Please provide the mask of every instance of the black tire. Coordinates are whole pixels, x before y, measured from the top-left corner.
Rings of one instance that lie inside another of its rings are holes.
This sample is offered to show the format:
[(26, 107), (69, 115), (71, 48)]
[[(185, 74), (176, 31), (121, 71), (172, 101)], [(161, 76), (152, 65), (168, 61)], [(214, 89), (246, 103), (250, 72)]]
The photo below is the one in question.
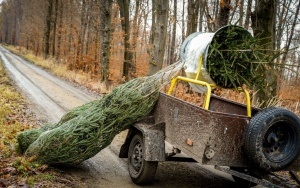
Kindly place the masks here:
[(139, 185), (151, 183), (154, 179), (155, 174), (157, 169), (158, 163), (157, 161), (145, 161), (143, 155), (144, 157), (144, 145), (143, 136), (140, 134), (136, 134), (131, 141), (129, 148), (128, 155), (128, 167), (130, 176), (132, 180), (135, 184), (139, 184)]
[[(243, 188), (247, 188), (256, 186), (257, 184), (253, 182), (249, 181), (239, 177), (232, 175), (232, 177), (234, 180), (239, 186), (239, 187)], [(248, 170), (249, 169), (244, 168), (234, 167), (230, 167), (230, 169), (249, 175), (253, 176), (259, 178)]]
[(291, 112), (283, 108), (271, 107), (272, 108), (267, 108), (257, 113), (250, 121), (245, 131), (245, 136), (244, 151), (246, 155), (253, 164), (262, 169), (268, 171), (276, 171), (281, 170), (285, 168), (290, 164), (297, 158), (300, 148), (300, 120), (298, 116)]

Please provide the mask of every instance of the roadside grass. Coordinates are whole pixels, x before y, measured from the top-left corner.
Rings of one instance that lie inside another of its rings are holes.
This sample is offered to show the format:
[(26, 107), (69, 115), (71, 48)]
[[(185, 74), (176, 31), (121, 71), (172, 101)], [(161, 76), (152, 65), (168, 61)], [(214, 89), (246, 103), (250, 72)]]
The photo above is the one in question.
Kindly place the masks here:
[[(1, 61), (0, 62), (0, 187), (75, 187), (72, 185), (67, 185), (61, 182), (65, 179), (60, 172), (46, 165), (42, 165), (25, 158), (17, 152), (17, 146), (16, 135), (21, 132), (28, 129), (33, 128), (38, 126), (38, 124), (34, 114), (28, 110), (28, 105), (21, 95), (14, 87), (12, 82), (6, 73)], [(64, 182), (70, 182), (69, 180)]]

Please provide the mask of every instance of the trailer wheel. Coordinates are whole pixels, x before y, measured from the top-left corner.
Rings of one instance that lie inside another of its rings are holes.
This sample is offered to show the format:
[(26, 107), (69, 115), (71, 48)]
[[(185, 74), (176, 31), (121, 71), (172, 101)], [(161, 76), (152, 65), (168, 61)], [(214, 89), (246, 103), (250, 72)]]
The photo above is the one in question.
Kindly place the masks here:
[(128, 153), (128, 167), (130, 176), (133, 182), (137, 184), (146, 184), (151, 182), (154, 178), (157, 169), (158, 163), (157, 161), (145, 161), (144, 156), (144, 147), (143, 136), (139, 133), (132, 138), (129, 148)]
[(245, 136), (244, 151), (247, 157), (249, 157), (250, 161), (260, 168), (267, 171), (275, 171), (282, 170), (290, 164), (296, 159), (300, 149), (300, 120), (297, 115), (283, 108), (271, 107), (272, 108), (267, 108), (257, 113), (250, 121), (247, 127), (245, 132)]

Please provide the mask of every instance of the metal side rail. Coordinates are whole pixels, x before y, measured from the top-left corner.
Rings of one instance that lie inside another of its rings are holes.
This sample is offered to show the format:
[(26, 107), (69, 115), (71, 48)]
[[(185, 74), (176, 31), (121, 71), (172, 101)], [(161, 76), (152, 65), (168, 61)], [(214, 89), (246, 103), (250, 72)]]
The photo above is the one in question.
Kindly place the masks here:
[[(278, 182), (282, 185), (278, 185), (271, 183), (271, 182), (264, 179), (260, 179), (252, 176), (250, 175), (245, 174), (231, 169), (227, 167), (224, 167), (218, 166), (216, 164), (215, 169), (216, 169), (221, 171), (235, 176), (257, 184), (260, 185), (270, 188), (293, 188), (298, 186), (283, 183), (282, 181)], [(273, 177), (270, 177), (270, 179), (272, 179), (274, 178), (278, 180), (277, 178)]]

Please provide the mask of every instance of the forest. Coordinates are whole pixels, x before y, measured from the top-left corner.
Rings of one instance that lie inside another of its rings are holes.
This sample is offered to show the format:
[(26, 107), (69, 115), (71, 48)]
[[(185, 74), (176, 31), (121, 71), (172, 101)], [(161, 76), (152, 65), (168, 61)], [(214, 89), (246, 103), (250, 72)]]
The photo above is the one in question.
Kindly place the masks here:
[(107, 84), (115, 83), (120, 84), (137, 77), (153, 74), (165, 66), (174, 63), (179, 60), (180, 47), (185, 38), (195, 32), (213, 32), (226, 25), (236, 25), (241, 26), (253, 33), (254, 37), (259, 38), (265, 53), (278, 54), (268, 62), (272, 70), (264, 74), (267, 78), (265, 84), (269, 86), (265, 94), (268, 97), (277, 95), (282, 86), (289, 85), (293, 87), (299, 85), (299, 62), (300, 21), (299, 12), (300, 2), (296, 0), (174, 0), (167, 1), (163, 0), (117, 0), (113, 1), (103, 0), (3, 0), (1, 5), (0, 24), (0, 43), (21, 47), (31, 51), (37, 56), (55, 59), (55, 63), (66, 65), (68, 69), (81, 71), (89, 74), (91, 78)]

